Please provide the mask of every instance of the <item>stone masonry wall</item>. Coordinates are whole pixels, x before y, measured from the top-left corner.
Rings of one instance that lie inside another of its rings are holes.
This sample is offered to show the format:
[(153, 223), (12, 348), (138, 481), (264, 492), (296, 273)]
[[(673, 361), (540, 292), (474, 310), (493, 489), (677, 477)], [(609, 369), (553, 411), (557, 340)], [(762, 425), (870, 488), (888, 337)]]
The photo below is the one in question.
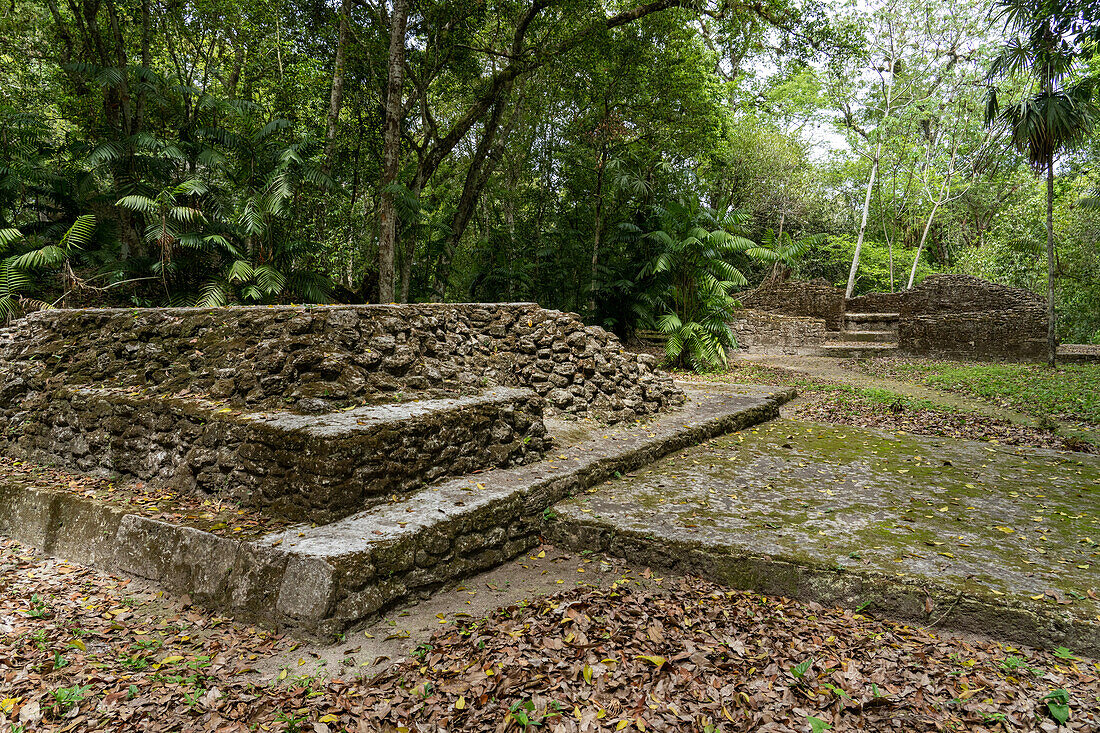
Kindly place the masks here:
[(843, 292), (823, 281), (805, 282), (807, 281), (766, 281), (755, 289), (739, 296), (741, 303), (747, 308), (764, 311), (772, 311), (792, 316), (805, 316), (823, 319), (828, 330), (838, 331), (842, 326), (844, 310), (844, 297)]
[(964, 275), (937, 275), (929, 277), (903, 295), (898, 330), (899, 348), (908, 353), (1006, 358), (1042, 358), (1046, 352), (1046, 324), (1045, 299), (1024, 289), (1011, 288)]
[(734, 331), (739, 348), (757, 351), (766, 351), (772, 349), (793, 353), (802, 348), (817, 346), (825, 342), (826, 327), (824, 319), (808, 317), (782, 315), (770, 312), (745, 309), (737, 311), (730, 325)]
[(851, 313), (898, 313), (904, 296), (904, 292), (896, 293), (870, 293), (845, 300), (845, 311)]
[(440, 478), (492, 467), (507, 467), (538, 459), (549, 444), (542, 418), (543, 401), (527, 389), (504, 389), (469, 398), (440, 401), (434, 409), (406, 404), (361, 408), (318, 417), (289, 414), (242, 414), (202, 400), (180, 398), (150, 399), (136, 392), (64, 388), (23, 401), (23, 412), (14, 420), (20, 427), (8, 445), (9, 453), (45, 463), (59, 462), (85, 472), (115, 474), (162, 481), (182, 491), (199, 491), (293, 521), (324, 523), (370, 507)]
[(533, 389), (557, 411), (616, 420), (635, 419), (683, 398), (670, 379), (655, 372), (655, 357), (624, 352), (616, 337), (597, 327), (587, 327), (574, 315), (541, 309), (535, 304), (425, 304), (396, 306), (232, 307), (217, 309), (105, 309), (40, 311), (20, 321), (0, 357), (0, 417), (20, 395), (65, 384), (140, 388), (165, 396), (183, 393), (227, 401), (235, 407), (320, 412), (403, 393), (462, 388), (523, 385)]

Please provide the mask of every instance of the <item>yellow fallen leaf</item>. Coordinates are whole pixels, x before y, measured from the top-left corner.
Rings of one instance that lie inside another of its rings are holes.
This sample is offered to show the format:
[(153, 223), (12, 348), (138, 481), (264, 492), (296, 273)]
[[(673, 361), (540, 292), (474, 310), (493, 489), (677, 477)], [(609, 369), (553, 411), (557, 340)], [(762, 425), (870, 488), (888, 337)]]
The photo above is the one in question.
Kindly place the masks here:
[(184, 657), (179, 655), (172, 655), (163, 659), (160, 663), (165, 665), (170, 664), (174, 664), (183, 661)]
[(455, 703), (454, 707), (459, 710), (462, 710), (466, 708), (466, 702), (464, 696), (460, 696), (458, 700)]
[(339, 718), (334, 714), (329, 713), (319, 718), (319, 722), (323, 723), (327, 723), (338, 722)]
[(659, 668), (665, 664), (667, 660), (663, 657), (654, 655), (641, 655), (637, 658), (648, 662)]

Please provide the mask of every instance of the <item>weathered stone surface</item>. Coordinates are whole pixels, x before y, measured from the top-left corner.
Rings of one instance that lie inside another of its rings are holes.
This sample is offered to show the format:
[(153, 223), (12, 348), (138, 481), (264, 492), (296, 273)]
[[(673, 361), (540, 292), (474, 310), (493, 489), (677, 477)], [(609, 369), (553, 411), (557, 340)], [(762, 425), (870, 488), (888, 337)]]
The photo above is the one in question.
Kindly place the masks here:
[(1096, 579), (1096, 549), (1085, 540), (1100, 518), (1100, 507), (1090, 499), (1100, 481), (1100, 459), (1084, 455), (1067, 463), (1066, 455), (1039, 449), (996, 450), (982, 443), (913, 436), (866, 429), (778, 420), (737, 435), (721, 437), (653, 464), (632, 478), (617, 479), (554, 506), (550, 540), (575, 549), (604, 549), (635, 562), (699, 574), (738, 588), (852, 607), (869, 602), (870, 612), (973, 631), (986, 631), (1019, 643), (1067, 646), (1089, 654), (1100, 650), (1100, 601), (1087, 596)]
[(870, 293), (845, 300), (845, 313), (896, 313), (900, 312), (904, 291), (891, 293)]
[(736, 311), (733, 319), (730, 324), (735, 334), (738, 347), (755, 351), (774, 349), (784, 353), (788, 352), (795, 353), (800, 349), (817, 346), (825, 342), (826, 334), (826, 323), (824, 319), (807, 316), (791, 316), (765, 311), (744, 309)]
[(89, 471), (163, 481), (181, 490), (198, 490), (293, 520), (329, 521), (448, 475), (457, 475), (492, 466), (516, 465), (536, 459), (549, 446), (542, 420), (542, 402), (529, 389), (497, 389), (469, 397), (363, 407), (317, 415), (276, 412), (236, 412), (203, 399), (153, 398), (131, 392), (61, 388), (47, 404), (25, 414), (22, 435), (12, 436), (9, 452), (43, 462), (57, 461)]
[[(550, 372), (584, 382), (584, 371), (576, 366), (588, 350), (601, 352), (616, 373), (653, 373), (652, 366), (623, 351), (617, 339), (600, 328), (586, 327), (575, 315), (545, 310), (534, 304), (415, 304), (398, 306), (232, 307), (217, 309), (104, 309), (40, 311), (20, 321), (0, 354), (6, 373), (0, 376), (0, 411), (20, 401), (23, 396), (59, 386), (138, 387), (147, 393), (168, 396), (184, 392), (225, 400), (233, 407), (321, 412), (376, 398), (380, 392), (425, 392), (425, 397), (439, 397), (438, 390), (462, 386), (528, 386)], [(647, 414), (683, 398), (668, 378), (659, 378), (662, 389), (652, 391), (641, 403)], [(575, 414), (589, 414), (588, 402), (578, 400), (562, 408)], [(637, 388), (627, 383), (614, 390), (636, 394)], [(539, 359), (549, 362), (550, 369), (534, 368)]]
[(288, 563), (279, 590), (276, 610), (279, 616), (295, 619), (308, 620), (328, 617), (335, 594), (336, 580), (332, 567), (322, 560), (293, 556)]
[(738, 296), (742, 304), (747, 308), (763, 311), (772, 311), (792, 316), (806, 316), (824, 320), (827, 329), (835, 331), (842, 327), (845, 305), (843, 292), (822, 280), (809, 282), (792, 280), (784, 281), (768, 280), (755, 289)]
[(1042, 358), (1046, 353), (1046, 307), (1044, 298), (1026, 290), (1006, 287), (964, 275), (937, 275), (928, 277), (902, 296), (898, 329), (899, 348), (908, 353), (989, 357)]

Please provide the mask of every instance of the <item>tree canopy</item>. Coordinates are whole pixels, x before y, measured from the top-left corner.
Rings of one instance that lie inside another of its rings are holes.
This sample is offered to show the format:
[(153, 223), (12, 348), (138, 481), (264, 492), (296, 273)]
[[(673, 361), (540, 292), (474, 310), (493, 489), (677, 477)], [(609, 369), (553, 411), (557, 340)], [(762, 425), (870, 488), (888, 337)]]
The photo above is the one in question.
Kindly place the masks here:
[[(744, 277), (719, 279), (731, 305), (739, 290), (776, 273), (775, 246), (806, 241), (782, 272), (847, 285), (853, 293), (906, 287), (931, 271), (961, 271), (1042, 291), (1058, 281), (1063, 340), (1100, 339), (1100, 270), (1096, 269), (1100, 139), (1088, 126), (1043, 148), (1020, 122), (1039, 114), (1032, 37), (1039, 17), (1067, 60), (1052, 94), (1075, 95), (1085, 111), (1095, 91), (1096, 2), (1028, 0), (992, 7), (981, 0), (881, 0), (859, 6), (826, 0), (595, 2), (590, 1), (344, 0), (333, 2), (212, 0), (183, 4), (156, 0), (22, 0), (0, 10), (0, 317), (50, 305), (535, 300), (627, 334), (676, 311), (650, 312), (669, 290), (653, 266), (670, 248), (694, 227), (758, 245), (720, 253), (718, 260)], [(1044, 184), (1028, 172), (1038, 164), (1051, 170), (1051, 269), (1038, 256), (1047, 239), (1043, 217)], [(1007, 124), (988, 127), (984, 107), (991, 84), (997, 109)]]

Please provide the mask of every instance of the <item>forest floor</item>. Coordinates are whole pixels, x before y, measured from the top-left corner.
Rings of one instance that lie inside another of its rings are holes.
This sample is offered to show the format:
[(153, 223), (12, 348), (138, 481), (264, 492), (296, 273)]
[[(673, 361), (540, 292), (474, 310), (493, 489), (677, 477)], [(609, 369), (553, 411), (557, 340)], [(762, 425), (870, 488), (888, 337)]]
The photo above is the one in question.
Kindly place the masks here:
[[(752, 730), (757, 731), (890, 730), (1055, 731), (1057, 719), (1068, 719), (1068, 730), (1093, 731), (1100, 725), (1100, 665), (1063, 649), (1039, 651), (978, 637), (952, 637), (846, 610), (726, 589), (695, 578), (666, 577), (601, 558), (541, 547), (503, 569), (472, 579), (445, 599), (396, 613), (331, 645), (305, 642), (220, 617), (135, 581), (44, 557), (11, 541), (0, 545), (3, 592), (0, 601), (0, 731), (287, 731), (299, 733), (426, 731)], [(362, 648), (385, 645), (394, 659), (363, 659)]]
[[(696, 730), (701, 731), (1025, 731), (1100, 730), (1100, 663), (1071, 648), (1034, 649), (997, 638), (943, 633), (881, 618), (872, 608), (846, 609), (728, 589), (700, 579), (656, 572), (590, 551), (570, 552), (548, 545), (333, 640), (298, 639), (219, 616), (139, 581), (41, 556), (25, 546), (0, 539), (0, 733), (79, 731), (284, 731), (291, 732)], [(911, 537), (895, 547), (869, 541), (848, 547), (839, 528), (838, 491), (822, 494), (807, 483), (799, 496), (768, 495), (776, 512), (799, 511), (801, 531), (789, 534), (799, 552), (824, 544), (838, 568), (881, 562), (934, 577), (988, 557), (1011, 565), (1002, 593), (1033, 593), (1030, 601), (1059, 610), (1095, 611), (1096, 527), (1074, 530), (1097, 518), (1037, 495), (1046, 478), (1097, 469), (1096, 458), (1040, 451), (1055, 467), (1029, 457), (1028, 447), (1093, 450), (1088, 442), (1043, 427), (1021, 409), (887, 375), (877, 376), (835, 362), (795, 375), (790, 364), (739, 364), (728, 373), (695, 380), (796, 384), (805, 394), (784, 410), (785, 418), (739, 436), (772, 447), (772, 488), (785, 488), (811, 461), (788, 448), (854, 451), (842, 475), (820, 478), (821, 485), (868, 472), (854, 467), (859, 460), (877, 461), (890, 490), (863, 498), (883, 502)], [(194, 513), (221, 532), (249, 531), (251, 522), (219, 507), (166, 505), (161, 497), (126, 491), (116, 500), (141, 511)], [(635, 483), (689, 530), (716, 522), (651, 474)], [(932, 504), (908, 501), (902, 485), (921, 485), (961, 462), (958, 495)], [(1005, 485), (1005, 505), (990, 508), (972, 499), (982, 481)], [(747, 493), (734, 519), (760, 515), (764, 533), (780, 534)], [(971, 506), (1011, 516), (977, 526), (965, 517)], [(734, 435), (694, 450), (713, 452), (708, 465), (734, 461), (735, 451), (714, 452)], [(974, 459), (945, 456), (934, 443), (910, 435), (926, 435)], [(613, 496), (632, 476), (592, 491), (589, 497)], [(81, 477), (38, 473), (30, 481), (81, 481)], [(914, 444), (906, 455), (887, 456), (895, 443)], [(653, 469), (678, 472), (673, 459)], [(105, 488), (89, 483), (79, 488), (99, 494)], [(992, 531), (975, 542), (967, 533)], [(1030, 480), (1027, 491), (1009, 486)]]

